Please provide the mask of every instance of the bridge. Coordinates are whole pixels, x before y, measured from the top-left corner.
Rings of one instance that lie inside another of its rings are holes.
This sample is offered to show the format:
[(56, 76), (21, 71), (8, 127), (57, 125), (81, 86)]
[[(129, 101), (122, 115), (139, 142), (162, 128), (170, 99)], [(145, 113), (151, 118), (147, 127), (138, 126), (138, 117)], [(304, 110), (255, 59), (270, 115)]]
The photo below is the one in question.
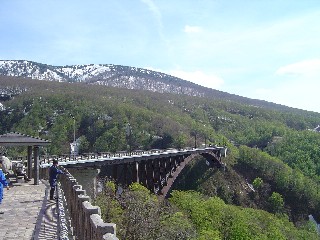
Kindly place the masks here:
[[(56, 223), (51, 221), (42, 224), (43, 214), (47, 212), (46, 208), (48, 187), (46, 180), (48, 177), (48, 169), (53, 159), (57, 159), (60, 165), (67, 169), (74, 168), (93, 168), (100, 169), (117, 183), (123, 186), (136, 182), (140, 183), (156, 194), (162, 199), (166, 197), (173, 183), (186, 165), (192, 160), (200, 156), (204, 157), (208, 165), (214, 167), (224, 167), (225, 165), (221, 159), (226, 156), (227, 148), (217, 146), (205, 148), (171, 149), (161, 150), (157, 149), (146, 151), (141, 150), (137, 151), (127, 152), (88, 154), (81, 156), (39, 156), (39, 147), (49, 145), (49, 141), (15, 133), (0, 136), (0, 145), (7, 146), (28, 146), (28, 155), (26, 159), (16, 159), (27, 162), (28, 172), (29, 177), (34, 177), (34, 186), (38, 192), (38, 198), (41, 198), (46, 183), (46, 192), (43, 196), (43, 202), (42, 206), (33, 208), (42, 210), (35, 216), (38, 220), (31, 236), (38, 236), (42, 234), (41, 229), (43, 229), (45, 236), (48, 232), (47, 227), (55, 225), (56, 232), (60, 239), (88, 239), (97, 240), (101, 239), (112, 240), (117, 240), (116, 233), (116, 225), (113, 223), (104, 223), (101, 218), (100, 208), (96, 206), (91, 205), (91, 201), (86, 192), (73, 176), (66, 170), (66, 174), (61, 175), (57, 191), (56, 211), (57, 217)], [(30, 186), (25, 188), (18, 184), (16, 187), (18, 194), (30, 192)], [(17, 207), (10, 204), (10, 199), (5, 200), (7, 201), (8, 211), (13, 211)], [(11, 235), (16, 233), (18, 229), (8, 227), (7, 234)], [(17, 201), (17, 205), (21, 204), (20, 209), (24, 208), (29, 202)], [(16, 218), (13, 218), (11, 223), (15, 225)], [(38, 200), (36, 201), (29, 201), (36, 204)], [(11, 224), (8, 220), (7, 227)], [(33, 212), (37, 214), (37, 210)]]
[(207, 147), (209, 148), (185, 149), (180, 150), (174, 149), (167, 149), (161, 150), (157, 149), (146, 151), (140, 150), (138, 151), (94, 154), (88, 154), (85, 156), (65, 156), (47, 157), (40, 160), (42, 169), (48, 167), (53, 159), (57, 159), (60, 165), (66, 168), (98, 168), (105, 172), (103, 173), (117, 183), (123, 186), (127, 186), (134, 182), (138, 182), (160, 197), (161, 198), (165, 198), (175, 180), (186, 165), (193, 159), (198, 156), (203, 156), (206, 160), (208, 165), (218, 167), (225, 166), (221, 158), (226, 156), (226, 148), (222, 147)]
[[(186, 165), (192, 160), (199, 156), (205, 157), (208, 165), (214, 167), (225, 167), (222, 158), (226, 156), (227, 149), (223, 147), (210, 147), (201, 149), (188, 149), (178, 150), (174, 149), (126, 152), (94, 154), (88, 154), (85, 156), (64, 156), (48, 157), (41, 159), (40, 178), (48, 178), (46, 169), (51, 165), (50, 161), (57, 159), (60, 165), (66, 168), (98, 168), (105, 171), (117, 184), (128, 185), (133, 182), (138, 182), (157, 194), (161, 200), (166, 197), (174, 181)], [(74, 235), (78, 239), (96, 239), (117, 240), (116, 233), (116, 224), (112, 223), (104, 223), (101, 218), (100, 208), (91, 205), (90, 198), (82, 187), (72, 175), (67, 170), (67, 174), (61, 176), (58, 188), (58, 205), (62, 206), (65, 202), (68, 207), (69, 216)], [(64, 223), (60, 227), (61, 239), (67, 239), (68, 231), (68, 227)], [(65, 219), (61, 222), (68, 222)]]

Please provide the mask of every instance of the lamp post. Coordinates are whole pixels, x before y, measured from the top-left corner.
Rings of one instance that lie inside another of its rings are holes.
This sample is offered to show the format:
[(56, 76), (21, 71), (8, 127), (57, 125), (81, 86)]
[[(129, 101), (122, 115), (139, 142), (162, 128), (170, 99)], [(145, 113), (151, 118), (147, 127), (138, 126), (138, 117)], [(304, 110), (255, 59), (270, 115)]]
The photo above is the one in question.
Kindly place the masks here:
[(205, 127), (206, 127), (206, 124), (204, 124), (204, 131), (205, 145), (205, 149), (207, 146), (207, 135)]
[(126, 134), (128, 142), (129, 147), (129, 151), (131, 154), (131, 131), (132, 129), (130, 123), (127, 123), (126, 130)]
[(75, 126), (75, 119), (72, 115), (73, 121), (73, 141), (70, 145), (71, 149), (71, 154), (73, 158), (74, 159), (75, 159), (76, 151), (77, 145), (76, 147), (75, 134), (76, 129)]
[(73, 131), (74, 129), (73, 134), (73, 141), (75, 144), (75, 130), (76, 132), (75, 123), (75, 119), (73, 116)]

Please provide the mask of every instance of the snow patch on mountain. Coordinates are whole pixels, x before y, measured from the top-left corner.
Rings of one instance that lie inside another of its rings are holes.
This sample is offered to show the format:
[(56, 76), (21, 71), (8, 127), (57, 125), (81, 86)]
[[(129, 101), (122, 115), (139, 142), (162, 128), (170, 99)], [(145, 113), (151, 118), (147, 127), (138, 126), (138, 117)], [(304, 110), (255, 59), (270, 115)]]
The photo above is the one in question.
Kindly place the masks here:
[(122, 88), (148, 90), (155, 92), (166, 93), (185, 94), (193, 96), (204, 96), (203, 92), (198, 90), (197, 85), (187, 81), (162, 73), (146, 69), (126, 66), (107, 64), (94, 64), (82, 65), (60, 66), (54, 66), (23, 60), (0, 60), (0, 75), (8, 76), (25, 77), (41, 80), (64, 82), (84, 82), (90, 84), (109, 86)]

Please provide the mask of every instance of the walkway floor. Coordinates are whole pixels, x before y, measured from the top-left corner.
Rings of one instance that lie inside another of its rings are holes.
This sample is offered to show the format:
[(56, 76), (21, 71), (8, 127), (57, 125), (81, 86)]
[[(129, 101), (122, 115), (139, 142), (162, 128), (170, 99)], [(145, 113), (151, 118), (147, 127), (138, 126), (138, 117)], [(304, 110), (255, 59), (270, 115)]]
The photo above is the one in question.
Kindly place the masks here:
[(0, 211), (4, 211), (4, 214), (0, 214), (0, 240), (42, 240), (57, 239), (57, 226), (56, 205), (56, 201), (48, 200), (49, 187), (45, 183), (40, 181), (40, 185), (33, 185), (33, 180), (28, 183), (12, 183), (10, 190), (4, 189), (4, 198), (0, 207)]

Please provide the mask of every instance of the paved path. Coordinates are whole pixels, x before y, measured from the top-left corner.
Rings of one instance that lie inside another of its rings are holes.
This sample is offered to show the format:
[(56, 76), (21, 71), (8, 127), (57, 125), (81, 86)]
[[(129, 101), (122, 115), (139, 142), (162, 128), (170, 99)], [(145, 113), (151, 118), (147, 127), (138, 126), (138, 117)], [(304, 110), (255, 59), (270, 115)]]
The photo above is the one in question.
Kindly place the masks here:
[(0, 240), (42, 240), (57, 239), (57, 225), (56, 202), (48, 199), (48, 194), (49, 188), (45, 182), (42, 182), (38, 185), (33, 185), (33, 180), (28, 183), (12, 183), (10, 190), (4, 189), (4, 198), (2, 203), (0, 206), (0, 210), (5, 212), (0, 217)]

